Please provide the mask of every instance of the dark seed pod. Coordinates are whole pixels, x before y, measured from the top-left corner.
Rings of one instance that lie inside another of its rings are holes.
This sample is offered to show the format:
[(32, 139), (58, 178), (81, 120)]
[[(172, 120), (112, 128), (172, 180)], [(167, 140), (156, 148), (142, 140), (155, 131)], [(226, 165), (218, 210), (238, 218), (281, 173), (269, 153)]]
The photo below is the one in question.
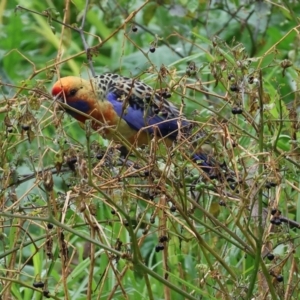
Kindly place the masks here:
[(233, 92), (239, 92), (239, 88), (236, 84), (232, 84), (230, 87), (230, 90)]
[(111, 210), (111, 214), (115, 215), (116, 213), (116, 211), (115, 210)]
[(172, 205), (170, 208), (171, 213), (172, 212), (175, 212), (176, 210), (176, 206)]
[(164, 248), (165, 248), (163, 244), (159, 243), (161, 244), (158, 245), (160, 250), (164, 250)]
[(150, 171), (146, 170), (145, 172), (144, 170), (144, 175), (145, 177), (150, 175)]
[(47, 297), (45, 298), (50, 298), (50, 292), (48, 290), (44, 290), (43, 292), (43, 296)]
[(103, 155), (99, 153), (97, 155), (96, 153), (96, 157), (99, 161), (100, 160), (103, 158)]
[(267, 255), (267, 259), (271, 261), (273, 260), (275, 256), (273, 255), (275, 254), (269, 253)]
[(75, 164), (77, 161), (77, 157), (75, 156), (71, 156), (73, 157), (68, 157), (67, 160), (67, 164), (69, 168), (73, 171), (75, 171)]
[(161, 244), (159, 244), (155, 247), (155, 251), (158, 252), (164, 250), (164, 245), (160, 243)]
[(276, 187), (277, 185), (277, 183), (275, 182), (267, 181), (265, 185), (266, 188), (269, 189), (273, 187)]
[(29, 131), (30, 129), (30, 125), (26, 124), (22, 124), (21, 127), (24, 131)]
[(156, 49), (154, 46), (151, 46), (149, 49), (150, 52), (153, 53), (157, 50)]
[[(226, 178), (227, 182), (236, 183), (237, 185), (236, 179), (232, 177), (229, 176)], [(225, 163), (225, 166), (223, 165), (224, 166), (222, 167), (227, 167)]]
[(265, 187), (265, 188), (270, 189), (271, 187), (271, 186), (270, 182), (266, 182)]
[(271, 215), (275, 215), (277, 213), (277, 209), (275, 208), (274, 207), (271, 211)]
[(6, 129), (8, 133), (12, 133), (13, 131), (13, 127), (9, 126), (6, 128)]
[(123, 225), (127, 227), (128, 225), (129, 227), (129, 222), (125, 219), (123, 221)]
[(33, 287), (38, 288), (43, 288), (44, 287), (44, 283), (40, 281), (41, 282), (35, 282), (33, 283)]
[(222, 206), (224, 206), (225, 208), (226, 204), (222, 199), (220, 202), (219, 200), (219, 205)]
[(156, 217), (152, 216), (150, 218), (150, 223), (153, 224), (155, 223), (155, 218)]
[(282, 275), (278, 275), (277, 277), (276, 275), (276, 280), (279, 282), (283, 282), (284, 279)]
[(168, 237), (166, 236), (162, 236), (159, 238), (159, 242), (162, 243), (168, 241)]
[(73, 157), (68, 157), (67, 159), (67, 163), (70, 164), (75, 164), (77, 161), (77, 157), (75, 156), (71, 156)]
[(252, 76), (251, 75), (248, 79), (248, 83), (251, 84), (253, 84), (254, 80), (254, 77)]
[(159, 252), (160, 250), (160, 246), (158, 245), (156, 246), (155, 247), (155, 252)]
[(131, 29), (133, 32), (137, 32), (138, 30), (138, 29), (134, 24)]
[(49, 223), (47, 224), (47, 228), (50, 229), (48, 230), (53, 229), (54, 225), (53, 227), (53, 224)]
[(233, 107), (232, 110), (232, 114), (236, 115), (237, 114), (242, 114), (243, 111), (242, 108), (238, 107)]

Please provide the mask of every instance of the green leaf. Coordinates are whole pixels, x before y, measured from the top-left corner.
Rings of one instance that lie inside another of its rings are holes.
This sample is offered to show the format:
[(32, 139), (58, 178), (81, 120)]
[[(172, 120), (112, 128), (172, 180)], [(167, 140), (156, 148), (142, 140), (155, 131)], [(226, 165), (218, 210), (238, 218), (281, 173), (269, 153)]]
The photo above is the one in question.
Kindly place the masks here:
[(146, 25), (150, 24), (149, 23), (155, 15), (157, 8), (157, 4), (155, 3), (150, 3), (149, 6), (148, 4), (144, 10), (143, 15), (143, 20), (145, 24)]
[(276, 146), (280, 149), (284, 151), (290, 151), (290, 143), (291, 139), (290, 136), (286, 135), (280, 135), (279, 140), (278, 138), (277, 144)]

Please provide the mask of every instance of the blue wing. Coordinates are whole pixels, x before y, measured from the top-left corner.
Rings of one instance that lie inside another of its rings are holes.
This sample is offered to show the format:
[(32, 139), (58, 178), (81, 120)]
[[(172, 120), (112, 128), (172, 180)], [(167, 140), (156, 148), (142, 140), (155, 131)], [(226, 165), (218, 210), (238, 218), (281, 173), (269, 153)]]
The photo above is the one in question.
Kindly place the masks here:
[[(128, 101), (128, 106), (123, 106), (123, 101), (118, 100), (120, 97), (112, 92), (109, 92), (106, 96), (107, 100), (112, 104), (119, 117), (125, 120), (130, 127), (138, 131), (145, 127), (150, 126), (147, 130), (150, 135), (154, 132), (154, 127), (156, 127), (159, 134), (163, 137), (167, 136), (170, 138), (175, 140), (178, 133), (178, 124), (176, 119), (169, 119), (159, 115), (154, 112), (153, 107), (149, 106), (150, 107), (144, 109), (144, 107), (138, 104), (135, 104), (134, 101)], [(185, 120), (181, 120), (182, 127), (186, 127), (190, 124)]]

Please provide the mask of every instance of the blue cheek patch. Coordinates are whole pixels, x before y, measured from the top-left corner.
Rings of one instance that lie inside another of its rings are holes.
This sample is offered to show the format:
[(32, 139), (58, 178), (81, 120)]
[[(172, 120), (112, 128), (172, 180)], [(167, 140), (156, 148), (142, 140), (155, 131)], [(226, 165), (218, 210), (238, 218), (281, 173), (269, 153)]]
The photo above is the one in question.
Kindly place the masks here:
[[(90, 106), (89, 103), (84, 100), (79, 100), (75, 101), (68, 101), (67, 104), (73, 108), (84, 113), (89, 114), (90, 110)], [(66, 109), (67, 113), (68, 113), (74, 117), (79, 114), (71, 110)]]

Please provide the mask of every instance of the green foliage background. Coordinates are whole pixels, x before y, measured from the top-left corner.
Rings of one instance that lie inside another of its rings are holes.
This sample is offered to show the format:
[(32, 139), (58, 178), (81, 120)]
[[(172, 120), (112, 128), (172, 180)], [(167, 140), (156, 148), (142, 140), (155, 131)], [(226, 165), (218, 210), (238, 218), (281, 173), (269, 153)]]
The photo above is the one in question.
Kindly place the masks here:
[[(44, 297), (59, 299), (298, 299), (299, 290), (298, 267), (300, 253), (298, 235), (300, 219), (299, 176), (299, 18), (300, 4), (296, 1), (244, 1), (240, 0), (188, 1), (87, 1), (0, 1), (0, 114), (1, 124), (0, 182), (0, 299), (40, 299)], [(183, 109), (187, 117), (194, 122), (196, 133), (205, 130), (207, 136), (197, 144), (221, 163), (226, 163), (237, 183), (209, 178), (187, 155), (195, 145), (189, 140), (179, 143), (170, 150), (159, 148), (132, 149), (129, 161), (122, 159), (115, 145), (90, 130), (88, 122), (84, 129), (73, 119), (57, 109), (50, 91), (57, 78), (69, 75), (87, 77), (107, 71), (138, 78), (157, 89), (168, 86), (172, 94), (171, 100)]]

